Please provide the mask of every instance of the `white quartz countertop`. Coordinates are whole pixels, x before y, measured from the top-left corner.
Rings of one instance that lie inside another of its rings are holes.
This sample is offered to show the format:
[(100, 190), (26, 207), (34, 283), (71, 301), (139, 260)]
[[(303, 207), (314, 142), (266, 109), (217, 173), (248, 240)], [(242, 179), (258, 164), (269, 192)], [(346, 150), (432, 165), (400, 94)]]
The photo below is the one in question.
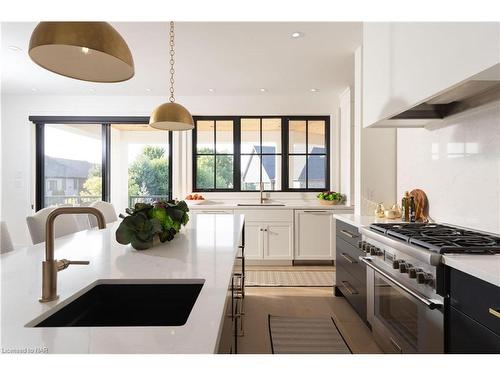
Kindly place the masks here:
[(375, 216), (366, 216), (350, 214), (338, 213), (340, 214), (333, 214), (334, 218), (342, 221), (346, 223), (358, 227), (356, 228), (366, 227), (373, 223), (394, 223), (401, 222), (401, 218), (395, 219), (379, 218)]
[(476, 255), (454, 254), (448, 254), (443, 256), (443, 263), (446, 265), (500, 287), (500, 255)]
[[(90, 266), (72, 266), (58, 273), (58, 293), (60, 297), (57, 301), (42, 304), (38, 300), (41, 294), (41, 263), (45, 256), (44, 244), (23, 248), (1, 255), (1, 345), (4, 352), (19, 350), (55, 353), (215, 353), (217, 346), (218, 338), (222, 323), (227, 292), (240, 239), (244, 219), (244, 215), (220, 214), (192, 214), (189, 224), (171, 241), (143, 251), (136, 251), (132, 247), (118, 244), (115, 239), (116, 223), (103, 230), (90, 230), (57, 239), (55, 243), (55, 259), (90, 260)], [(163, 280), (204, 279), (204, 284), (188, 319), (185, 325), (168, 327), (86, 327), (32, 328), (25, 325), (42, 314), (49, 315), (83, 293), (96, 283), (108, 280), (115, 282), (125, 282), (133, 280)]]
[[(188, 200), (188, 205), (191, 210), (203, 210), (207, 211), (211, 210), (221, 210), (225, 209), (230, 210), (239, 209), (237, 210), (253, 209), (293, 210), (294, 209), (301, 210), (314, 209), (348, 211), (352, 211), (354, 207), (343, 205), (323, 205), (316, 200), (312, 201), (302, 201), (298, 200), (288, 201), (272, 200), (267, 203), (260, 205), (258, 200), (223, 201), (208, 200), (198, 204), (191, 204)], [(237, 204), (239, 204), (246, 204), (243, 206)]]

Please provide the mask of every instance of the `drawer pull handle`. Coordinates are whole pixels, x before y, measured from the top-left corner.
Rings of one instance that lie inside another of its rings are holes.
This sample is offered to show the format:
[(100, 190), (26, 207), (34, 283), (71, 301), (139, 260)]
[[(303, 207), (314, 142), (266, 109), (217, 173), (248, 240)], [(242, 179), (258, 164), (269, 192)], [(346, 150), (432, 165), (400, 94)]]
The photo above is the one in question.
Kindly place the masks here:
[(389, 339), (389, 340), (393, 347), (400, 353), (402, 353), (402, 349), (395, 341), (391, 336)]
[(344, 287), (348, 292), (348, 293), (352, 295), (359, 294), (350, 284), (349, 282), (345, 281), (341, 281), (341, 282)]
[(350, 263), (353, 264), (358, 263), (355, 259), (348, 255), (344, 253), (343, 253), (340, 255)]
[(500, 308), (496, 308), (490, 307), (489, 309), (489, 313), (496, 317), (496, 318), (500, 318)]
[(353, 234), (349, 232), (346, 230), (343, 229), (339, 231), (341, 232), (341, 233), (351, 238), (356, 238), (359, 236), (354, 234)]

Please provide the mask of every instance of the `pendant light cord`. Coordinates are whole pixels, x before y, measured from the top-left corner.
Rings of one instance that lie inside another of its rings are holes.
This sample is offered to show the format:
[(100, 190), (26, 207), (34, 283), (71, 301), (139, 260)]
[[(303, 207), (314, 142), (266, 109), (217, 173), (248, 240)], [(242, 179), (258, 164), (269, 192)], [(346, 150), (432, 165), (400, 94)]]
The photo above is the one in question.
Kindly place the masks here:
[(175, 62), (174, 57), (175, 53), (174, 46), (174, 36), (175, 38), (174, 29), (174, 23), (172, 20), (170, 23), (170, 30), (169, 34), (170, 40), (169, 45), (170, 43), (170, 96), (169, 100), (172, 104), (173, 103), (175, 102), (174, 93), (174, 72), (175, 74), (174, 65)]

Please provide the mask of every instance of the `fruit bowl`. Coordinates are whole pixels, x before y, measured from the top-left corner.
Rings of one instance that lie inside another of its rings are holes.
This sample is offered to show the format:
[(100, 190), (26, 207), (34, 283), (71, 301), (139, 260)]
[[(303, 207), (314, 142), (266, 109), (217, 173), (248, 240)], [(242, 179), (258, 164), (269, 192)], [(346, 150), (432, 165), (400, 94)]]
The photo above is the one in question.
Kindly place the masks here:
[(188, 199), (185, 200), (188, 205), (198, 205), (203, 204), (207, 201), (205, 199), (199, 200), (186, 200)]
[(196, 194), (196, 193), (194, 194), (189, 194), (185, 197), (185, 201), (189, 204), (187, 205), (197, 205), (202, 204), (207, 201), (205, 199), (201, 194)]
[(336, 205), (341, 203), (338, 201), (330, 201), (322, 199), (318, 199), (320, 203), (320, 204), (325, 205)]
[(321, 205), (335, 205), (343, 203), (345, 200), (345, 196), (342, 194), (337, 192), (331, 191), (326, 191), (318, 194), (317, 197)]

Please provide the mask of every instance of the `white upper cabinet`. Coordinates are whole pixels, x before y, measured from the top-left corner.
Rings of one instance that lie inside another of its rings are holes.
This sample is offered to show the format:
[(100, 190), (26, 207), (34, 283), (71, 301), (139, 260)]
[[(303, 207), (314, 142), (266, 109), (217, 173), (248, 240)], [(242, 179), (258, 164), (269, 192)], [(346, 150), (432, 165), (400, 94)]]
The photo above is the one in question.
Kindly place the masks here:
[[(410, 23), (364, 23), (363, 47), (363, 127), (389, 125), (384, 120), (424, 102), (448, 89), (461, 83), (471, 77), (500, 63), (500, 23), (425, 23), (414, 22)], [(422, 124), (417, 121), (412, 125), (417, 126)]]

